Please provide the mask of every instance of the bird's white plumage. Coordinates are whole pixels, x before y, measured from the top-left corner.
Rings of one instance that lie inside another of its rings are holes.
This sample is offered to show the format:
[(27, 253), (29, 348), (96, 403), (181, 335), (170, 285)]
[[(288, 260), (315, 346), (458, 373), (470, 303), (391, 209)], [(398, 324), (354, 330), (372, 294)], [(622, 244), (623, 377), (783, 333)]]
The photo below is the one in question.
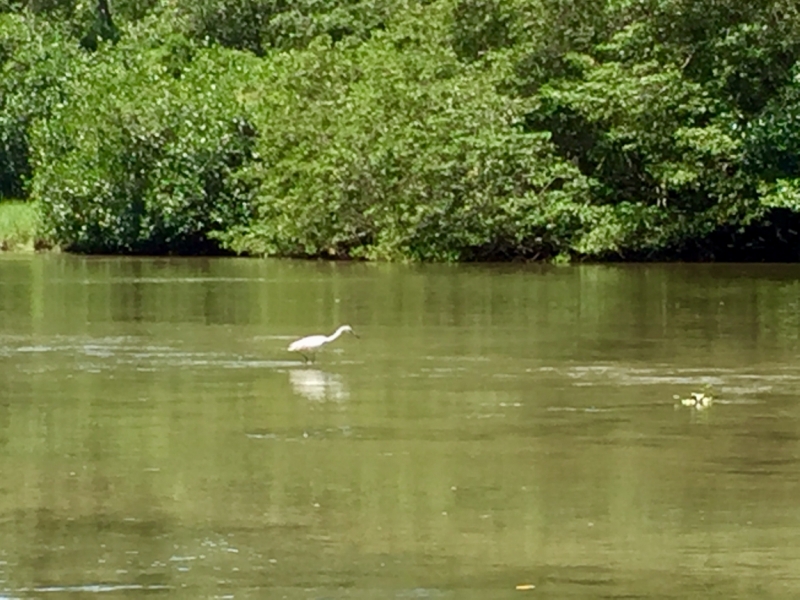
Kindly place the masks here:
[(289, 351), (295, 351), (316, 349), (328, 342), (328, 337), (324, 335), (311, 335), (292, 342), (288, 348)]
[(344, 333), (348, 332), (355, 335), (352, 329), (349, 325), (341, 325), (334, 333), (329, 336), (321, 335), (313, 335), (302, 338), (291, 343), (288, 347), (288, 351), (292, 352), (307, 353), (313, 353), (325, 344), (335, 340)]

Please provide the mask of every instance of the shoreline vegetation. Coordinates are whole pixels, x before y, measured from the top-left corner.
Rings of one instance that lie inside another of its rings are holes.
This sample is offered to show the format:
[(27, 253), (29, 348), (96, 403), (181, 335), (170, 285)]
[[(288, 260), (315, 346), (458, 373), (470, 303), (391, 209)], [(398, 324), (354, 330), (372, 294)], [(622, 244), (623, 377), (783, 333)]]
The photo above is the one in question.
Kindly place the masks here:
[(689, 260), (800, 261), (800, 6), (793, 0), (425, 0), (196, 0), (107, 0), (42, 3), (0, 0), (0, 243), (5, 250), (57, 247), (71, 252), (119, 254), (213, 254), (408, 261), (547, 260)]
[(34, 203), (17, 201), (0, 202), (0, 251), (21, 252), (32, 252), (36, 250), (49, 249), (48, 245), (40, 234), (41, 229), (38, 208)]

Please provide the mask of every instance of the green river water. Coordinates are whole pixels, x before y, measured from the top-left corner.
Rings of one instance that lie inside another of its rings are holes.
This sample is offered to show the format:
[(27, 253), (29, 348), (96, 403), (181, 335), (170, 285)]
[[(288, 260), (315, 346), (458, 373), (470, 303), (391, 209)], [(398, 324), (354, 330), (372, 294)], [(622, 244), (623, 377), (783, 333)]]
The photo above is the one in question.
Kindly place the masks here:
[[(71, 598), (504, 599), (620, 598), (800, 599), (800, 267), (791, 265), (417, 266), (224, 259), (134, 259), (7, 255), (0, 257), (0, 599)], [(309, 365), (284, 349), (292, 339), (314, 333), (329, 333), (347, 322), (361, 337), (343, 336)], [(705, 410), (681, 405), (673, 396), (704, 390), (716, 398)]]

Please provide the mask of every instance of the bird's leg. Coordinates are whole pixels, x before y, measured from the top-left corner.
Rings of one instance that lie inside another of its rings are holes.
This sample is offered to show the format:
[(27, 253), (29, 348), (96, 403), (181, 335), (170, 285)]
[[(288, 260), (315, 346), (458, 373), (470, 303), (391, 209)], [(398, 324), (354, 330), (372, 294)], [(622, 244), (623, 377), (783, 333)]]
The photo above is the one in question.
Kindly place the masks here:
[(304, 360), (304, 364), (307, 364), (309, 361), (308, 355), (307, 357), (306, 354), (305, 354), (301, 352), (302, 353), (300, 353)]

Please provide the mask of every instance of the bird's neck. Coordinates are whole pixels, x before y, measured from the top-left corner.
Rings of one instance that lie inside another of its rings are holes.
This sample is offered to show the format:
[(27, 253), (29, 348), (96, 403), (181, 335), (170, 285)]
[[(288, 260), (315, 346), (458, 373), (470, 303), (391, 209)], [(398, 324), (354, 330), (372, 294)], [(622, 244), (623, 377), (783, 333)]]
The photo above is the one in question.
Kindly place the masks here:
[(338, 338), (344, 331), (344, 327), (341, 327), (338, 329), (331, 335), (327, 338), (329, 342), (334, 340)]

